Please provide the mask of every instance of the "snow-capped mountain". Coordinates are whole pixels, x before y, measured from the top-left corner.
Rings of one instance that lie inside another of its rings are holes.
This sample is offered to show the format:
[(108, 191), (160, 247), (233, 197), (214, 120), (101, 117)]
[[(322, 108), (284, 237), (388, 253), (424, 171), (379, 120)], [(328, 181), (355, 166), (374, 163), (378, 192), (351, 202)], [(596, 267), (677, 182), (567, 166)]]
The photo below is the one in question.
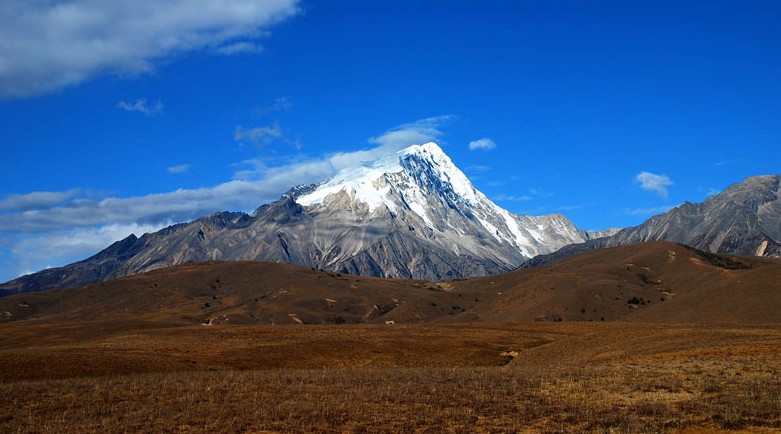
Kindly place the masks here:
[(492, 250), (508, 250), (506, 263), (515, 264), (519, 254), (528, 258), (544, 252), (549, 252), (570, 243), (584, 241), (583, 237), (566, 217), (559, 215), (536, 217), (515, 215), (496, 205), (474, 187), (468, 179), (453, 163), (436, 143), (427, 143), (409, 147), (395, 154), (365, 164), (358, 168), (345, 170), (310, 193), (295, 198), (296, 202), (315, 214), (336, 209), (349, 209), (350, 213), (361, 219), (389, 215), (407, 222), (412, 229), (420, 230), (425, 238), (457, 254), (466, 247), (468, 252), (490, 246)]
[(317, 185), (292, 189), (276, 202), (260, 207), (252, 214), (224, 212), (167, 228), (155, 233), (128, 237), (85, 261), (23, 277), (0, 286), (4, 291), (37, 290), (53, 287), (73, 286), (184, 263), (208, 260), (257, 260), (286, 262), (347, 273), (373, 276), (438, 280), (493, 274), (513, 269), (530, 257), (552, 252), (567, 244), (584, 242), (584, 237), (566, 217), (557, 214), (538, 217), (515, 215), (498, 206), (477, 190), (436, 143), (425, 143), (340, 172), (332, 178)]

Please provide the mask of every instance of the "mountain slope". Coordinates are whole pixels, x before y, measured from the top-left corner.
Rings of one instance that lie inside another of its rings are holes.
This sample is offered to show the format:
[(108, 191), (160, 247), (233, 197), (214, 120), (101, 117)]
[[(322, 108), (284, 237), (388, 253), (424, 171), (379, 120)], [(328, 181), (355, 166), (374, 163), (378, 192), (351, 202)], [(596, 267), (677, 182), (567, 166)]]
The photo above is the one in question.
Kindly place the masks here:
[(781, 261), (777, 258), (742, 257), (712, 254), (672, 242), (656, 241), (592, 251), (575, 255), (550, 265), (516, 271), (502, 275), (476, 278), (453, 283), (453, 291), (467, 292), (490, 287), (500, 296), (486, 303), (479, 304), (468, 313), (483, 321), (599, 321), (700, 322), (781, 322)]
[(61, 324), (83, 321), (154, 321), (164, 323), (258, 324), (379, 323), (473, 322), (597, 321), (692, 322), (781, 322), (781, 260), (774, 258), (740, 257), (710, 254), (671, 242), (650, 242), (589, 252), (566, 259), (555, 265), (457, 281), (433, 283), (422, 281), (360, 277), (283, 264), (252, 261), (209, 262), (176, 266), (82, 287), (15, 295), (0, 299), (0, 322), (36, 319), (55, 321)]
[(616, 246), (654, 240), (665, 240), (679, 242), (704, 251), (726, 253), (749, 256), (781, 256), (781, 175), (750, 177), (740, 183), (733, 184), (720, 194), (711, 197), (699, 204), (686, 203), (666, 213), (651, 218), (639, 226), (623, 230), (608, 239), (606, 246)]
[(513, 269), (530, 257), (554, 251), (563, 246), (584, 241), (583, 236), (565, 216), (557, 215), (536, 217), (515, 215), (497, 206), (475, 188), (437, 144), (428, 143), (409, 147), (397, 153), (344, 170), (331, 179), (318, 185), (293, 189), (276, 202), (262, 206), (252, 214), (222, 212), (138, 238), (131, 236), (88, 259), (59, 269), (47, 270), (0, 285), (0, 293), (13, 293), (81, 285), (185, 263), (212, 260), (252, 260), (290, 263), (358, 275), (436, 280), (494, 274)]
[(630, 245), (642, 242), (664, 240), (678, 242), (707, 252), (754, 256), (776, 257), (781, 256), (781, 175), (752, 176), (743, 181), (732, 185), (722, 192), (709, 198), (701, 203), (685, 203), (665, 213), (652, 217), (640, 225), (624, 229), (608, 237), (589, 239), (584, 243), (570, 245), (552, 253), (536, 257), (524, 263), (521, 267), (526, 268), (552, 263), (573, 255), (602, 248)]

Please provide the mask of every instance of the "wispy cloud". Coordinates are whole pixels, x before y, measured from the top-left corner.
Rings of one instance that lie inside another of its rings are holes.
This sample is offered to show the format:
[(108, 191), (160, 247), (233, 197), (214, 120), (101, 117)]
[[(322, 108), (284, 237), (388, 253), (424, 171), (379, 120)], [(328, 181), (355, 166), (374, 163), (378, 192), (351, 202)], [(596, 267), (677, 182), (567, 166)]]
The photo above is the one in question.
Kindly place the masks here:
[(233, 54), (259, 51), (258, 39), (268, 36), (268, 28), (299, 13), (298, 0), (269, 0), (260, 2), (253, 0), (209, 1), (185, 0), (166, 2), (151, 0), (96, 1), (90, 0), (50, 1), (2, 0), (0, 6), (0, 98), (28, 96), (47, 93), (66, 86), (75, 85), (99, 76), (108, 74), (129, 75), (147, 73), (153, 70), (157, 62), (182, 53), (205, 49), (226, 54)]
[(469, 142), (469, 150), (488, 150), (495, 149), (496, 145), (494, 141), (489, 138), (482, 138), (477, 140)]
[(412, 145), (425, 143), (439, 140), (443, 135), (441, 128), (454, 121), (456, 117), (452, 115), (443, 115), (441, 116), (431, 117), (400, 125), (389, 130), (379, 136), (373, 137), (369, 139), (370, 143), (379, 145), (386, 150), (399, 150)]
[(179, 164), (181, 165), (177, 165), (171, 166), (167, 168), (167, 172), (171, 174), (181, 174), (185, 173), (189, 170), (191, 166), (188, 164)]
[(483, 165), (471, 165), (466, 168), (469, 171), (471, 171), (479, 173), (487, 172), (493, 169), (489, 166)]
[(289, 111), (293, 106), (293, 102), (287, 97), (283, 96), (275, 99), (272, 103), (266, 106), (260, 106), (256, 107), (254, 111), (254, 115), (259, 118), (264, 116), (270, 113), (277, 112), (282, 112)]
[(744, 160), (742, 159), (732, 159), (728, 160), (723, 160), (713, 163), (714, 166), (729, 166), (741, 164)]
[[(553, 194), (539, 189), (532, 188), (528, 190), (528, 194), (498, 194), (493, 196), (493, 199), (497, 201), (512, 201), (517, 202), (526, 201), (530, 201), (541, 198), (546, 198), (554, 196)], [(492, 185), (489, 182), (488, 185)], [(496, 184), (501, 185), (502, 183)]]
[(525, 201), (529, 201), (533, 199), (531, 196), (525, 195), (515, 195), (500, 194), (493, 196), (493, 201), (507, 201), (516, 202)]
[(628, 215), (643, 216), (650, 216), (664, 213), (669, 211), (676, 206), (670, 205), (665, 205), (663, 206), (644, 208), (629, 209), (624, 212)]
[(665, 198), (669, 197), (668, 196), (667, 186), (668, 187), (674, 184), (672, 180), (665, 175), (660, 175), (644, 171), (635, 176), (635, 182), (639, 183), (644, 190), (654, 192)]
[(223, 46), (217, 48), (217, 52), (224, 55), (251, 54), (259, 53), (263, 51), (262, 46), (258, 45), (259, 44), (243, 41)]
[(237, 126), (234, 132), (234, 139), (239, 142), (247, 140), (256, 145), (261, 146), (270, 144), (275, 140), (283, 137), (282, 130), (278, 124), (273, 124), (275, 125), (261, 127), (245, 128), (241, 126)]
[[(195, 189), (180, 189), (170, 192), (123, 198), (110, 197), (99, 200), (77, 197), (79, 190), (70, 190), (66, 192), (40, 192), (9, 196), (0, 203), (0, 207), (8, 212), (0, 213), (0, 233), (45, 231), (79, 227), (93, 227), (112, 224), (154, 224), (166, 221), (183, 221), (221, 210), (251, 210), (262, 204), (278, 199), (283, 192), (295, 185), (316, 182), (332, 176), (341, 169), (358, 166), (363, 162), (397, 151), (402, 142), (390, 139), (394, 133), (406, 131), (419, 131), (420, 127), (429, 129), (427, 138), (431, 138), (437, 122), (445, 122), (448, 117), (438, 117), (410, 123), (391, 129), (388, 133), (369, 139), (371, 143), (383, 143), (371, 149), (336, 153), (319, 158), (293, 160), (285, 164), (270, 166), (259, 160), (250, 160), (244, 163), (251, 168), (243, 171), (243, 176), (214, 186)], [(249, 130), (242, 133), (249, 137), (255, 134)], [(183, 168), (174, 166), (174, 172)]]
[(280, 174), (270, 173), (270, 179), (263, 182), (229, 181), (213, 187), (194, 189), (181, 189), (170, 192), (123, 198), (110, 197), (100, 200), (96, 200), (73, 197), (66, 201), (47, 208), (40, 207), (36, 209), (0, 214), (0, 232), (31, 232), (53, 230), (67, 228), (100, 226), (117, 223), (122, 224), (138, 223), (149, 224), (164, 221), (184, 221), (216, 211), (230, 209), (250, 210), (254, 207), (277, 198), (287, 188), (296, 184), (292, 177), (279, 176)]
[(47, 268), (80, 260), (90, 254), (106, 248), (114, 242), (125, 238), (131, 234), (141, 235), (157, 231), (173, 223), (171, 221), (155, 224), (110, 224), (94, 228), (71, 228), (60, 230), (50, 231), (43, 234), (29, 234), (23, 237), (15, 237), (12, 249), (14, 271), (0, 279), (2, 281)]
[(76, 196), (81, 191), (78, 189), (69, 189), (71, 190), (56, 192), (33, 192), (25, 194), (17, 194), (9, 195), (0, 202), (0, 211), (26, 211), (47, 208), (61, 204)]
[(148, 106), (146, 99), (138, 99), (131, 103), (122, 100), (117, 103), (116, 107), (123, 110), (133, 112), (138, 112), (143, 114), (146, 116), (155, 116), (159, 115), (163, 112), (164, 106), (159, 100)]
[(530, 194), (536, 197), (543, 197), (545, 198), (554, 196), (554, 193), (546, 191), (542, 189), (537, 188), (533, 188), (529, 190)]

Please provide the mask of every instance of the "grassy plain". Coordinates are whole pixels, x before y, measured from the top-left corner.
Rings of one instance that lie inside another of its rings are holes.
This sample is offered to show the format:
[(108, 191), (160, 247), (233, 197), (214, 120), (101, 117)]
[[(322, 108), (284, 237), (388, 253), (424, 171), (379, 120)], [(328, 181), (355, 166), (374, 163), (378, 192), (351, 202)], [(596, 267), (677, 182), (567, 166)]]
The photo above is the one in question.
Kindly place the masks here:
[(434, 282), (374, 279), (282, 264), (247, 262), (188, 264), (79, 288), (19, 294), (0, 298), (0, 433), (125, 432), (296, 432), (373, 433), (636, 432), (640, 433), (781, 432), (781, 259), (712, 256), (677, 244), (657, 242), (585, 253), (548, 266), (462, 281)]
[(561, 323), (409, 325), (238, 325), (200, 326), (146, 322), (101, 321), (65, 324), (36, 320), (0, 324), (0, 432), (341, 432), (454, 432), (778, 432), (781, 428), (781, 325), (729, 325), (565, 322)]

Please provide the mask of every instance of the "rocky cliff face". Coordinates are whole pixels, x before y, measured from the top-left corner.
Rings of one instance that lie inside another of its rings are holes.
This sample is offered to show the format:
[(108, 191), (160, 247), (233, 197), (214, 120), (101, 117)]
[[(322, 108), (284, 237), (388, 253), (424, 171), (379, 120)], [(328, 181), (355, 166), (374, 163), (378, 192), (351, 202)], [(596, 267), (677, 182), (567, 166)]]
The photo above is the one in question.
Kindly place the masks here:
[(606, 246), (626, 245), (646, 241), (665, 240), (678, 242), (705, 251), (715, 253), (726, 253), (749, 256), (781, 256), (781, 175), (751, 177), (740, 183), (734, 184), (721, 193), (711, 197), (701, 203), (686, 203), (666, 213), (651, 218), (639, 226), (623, 230), (608, 239)]
[(534, 258), (522, 266), (526, 268), (553, 262), (578, 253), (602, 248), (629, 245), (642, 242), (663, 240), (681, 243), (706, 252), (752, 256), (781, 257), (781, 175), (776, 175), (749, 177), (741, 183), (733, 184), (721, 193), (713, 196), (701, 203), (686, 203), (663, 214), (655, 216), (638, 226), (624, 229), (606, 238), (590, 239), (584, 243), (568, 246), (556, 252)]
[(313, 186), (294, 188), (276, 202), (261, 207), (252, 214), (224, 212), (167, 228), (155, 233), (128, 237), (85, 261), (27, 276), (0, 286), (0, 291), (14, 292), (80, 285), (184, 263), (211, 260), (253, 260), (285, 262), (346, 273), (384, 277), (438, 280), (493, 274), (513, 269), (530, 257), (552, 252), (568, 244), (584, 242), (584, 237), (565, 216), (554, 214), (540, 217), (515, 215), (499, 207), (478, 191), (436, 143), (414, 146), (393, 154), (338, 173), (334, 178)]

